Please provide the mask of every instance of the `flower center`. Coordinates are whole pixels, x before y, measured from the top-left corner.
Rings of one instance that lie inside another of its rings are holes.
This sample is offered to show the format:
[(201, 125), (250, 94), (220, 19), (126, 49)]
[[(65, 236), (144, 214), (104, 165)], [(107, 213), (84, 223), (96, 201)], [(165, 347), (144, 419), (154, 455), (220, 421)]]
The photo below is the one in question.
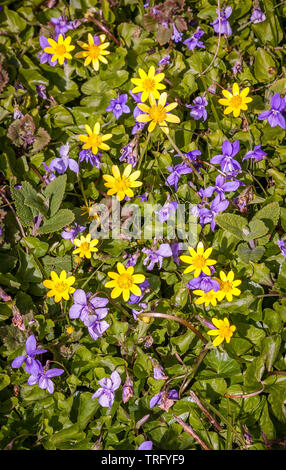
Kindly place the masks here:
[(88, 49), (89, 56), (93, 59), (97, 59), (100, 55), (101, 52), (99, 46), (98, 46), (94, 44), (92, 45), (90, 45)]
[(155, 88), (156, 90), (156, 83), (154, 79), (150, 78), (146, 78), (143, 82), (143, 89), (147, 92), (152, 92)]
[(89, 251), (90, 247), (90, 244), (87, 242), (83, 242), (80, 247), (81, 251), (85, 253)]
[(120, 275), (117, 282), (119, 287), (122, 289), (129, 289), (131, 288), (133, 284), (133, 280), (131, 275), (127, 273), (125, 273)]
[(220, 286), (220, 289), (227, 293), (231, 291), (232, 291), (232, 283), (229, 281), (225, 281), (223, 282), (219, 282)]
[(231, 102), (231, 106), (234, 108), (238, 108), (240, 107), (242, 103), (242, 99), (240, 95), (236, 95), (232, 97), (230, 101)]
[(64, 282), (59, 282), (55, 284), (54, 289), (56, 291), (59, 293), (61, 293), (67, 290), (69, 286)]
[(102, 142), (101, 136), (100, 135), (92, 134), (88, 139), (87, 143), (92, 147), (98, 147)]
[(150, 111), (149, 115), (150, 114), (151, 119), (159, 123), (163, 122), (166, 118), (166, 112), (163, 106), (162, 105), (158, 105), (158, 106), (155, 105), (151, 107)]
[(197, 268), (202, 268), (206, 265), (206, 261), (204, 257), (201, 255), (196, 255), (198, 256), (194, 257), (193, 261), (193, 265)]
[(66, 51), (65, 45), (63, 44), (59, 44), (55, 47), (55, 51), (56, 55), (61, 56), (65, 55)]
[(220, 336), (224, 336), (222, 337), (226, 338), (232, 335), (232, 333), (229, 326), (225, 325), (222, 325), (219, 330)]
[(127, 178), (123, 176), (122, 178), (116, 180), (115, 187), (118, 193), (119, 192), (123, 191), (125, 192), (130, 187), (130, 183), (129, 178)]

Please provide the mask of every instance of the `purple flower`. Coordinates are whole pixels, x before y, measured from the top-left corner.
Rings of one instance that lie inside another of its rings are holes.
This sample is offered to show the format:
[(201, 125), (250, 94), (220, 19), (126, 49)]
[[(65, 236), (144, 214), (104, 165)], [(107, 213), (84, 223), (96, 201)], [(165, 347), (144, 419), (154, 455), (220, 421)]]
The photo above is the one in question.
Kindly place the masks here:
[[(95, 340), (102, 336), (104, 332), (108, 329), (110, 325), (104, 320), (100, 320), (105, 317), (107, 313), (105, 314), (89, 315), (85, 317), (84, 317), (83, 321), (84, 325), (88, 327), (88, 331), (91, 337)], [(101, 308), (101, 309), (97, 309), (97, 313), (98, 312), (98, 310), (104, 311), (102, 310), (108, 310), (109, 309), (105, 309)]]
[(193, 104), (191, 105), (186, 105), (187, 108), (191, 108), (190, 115), (193, 119), (198, 120), (202, 118), (204, 122), (207, 118), (207, 112), (205, 108), (208, 105), (208, 101), (202, 96), (198, 96), (193, 100)]
[(146, 265), (149, 261), (149, 265), (147, 266), (147, 270), (153, 270), (154, 267), (157, 262), (159, 265), (159, 269), (163, 268), (162, 267), (163, 258), (172, 256), (172, 252), (171, 248), (169, 244), (165, 243), (166, 244), (161, 244), (158, 250), (154, 250), (145, 248), (142, 249), (142, 252), (146, 254), (148, 256), (144, 259), (143, 264)]
[(167, 411), (179, 397), (178, 392), (174, 389), (169, 390), (171, 391), (166, 392), (162, 391), (155, 395), (150, 401), (149, 405), (150, 409), (157, 405), (163, 409)]
[(19, 108), (17, 107), (16, 107), (13, 114), (13, 119), (20, 119), (24, 116), (23, 115)]
[(175, 43), (177, 43), (181, 41), (183, 36), (183, 33), (179, 32), (174, 23), (173, 24), (173, 34), (171, 38)]
[(211, 227), (211, 229), (213, 232), (216, 225), (215, 218), (215, 217), (218, 213), (222, 212), (228, 207), (229, 203), (229, 201), (225, 199), (221, 200), (219, 195), (218, 194), (212, 202), (211, 201), (210, 209), (204, 208), (199, 210), (199, 213), (200, 219), (199, 223), (203, 226), (209, 223), (210, 223)]
[(38, 386), (42, 389), (47, 389), (51, 395), (54, 391), (54, 385), (51, 379), (51, 377), (59, 376), (60, 375), (64, 373), (64, 369), (55, 368), (45, 371), (42, 365), (39, 361), (37, 361), (38, 365), (38, 369), (37, 373), (33, 373), (29, 378), (27, 382), (29, 386), (30, 385), (34, 385), (38, 383)]
[(192, 172), (192, 168), (185, 163), (181, 163), (179, 164), (178, 164), (173, 167), (172, 166), (168, 166), (167, 168), (170, 173), (171, 174), (167, 177), (165, 185), (169, 186), (174, 186), (175, 191), (177, 191), (178, 187), (178, 183), (181, 176), (181, 175), (188, 174)]
[(282, 255), (283, 255), (285, 260), (286, 260), (286, 247), (285, 242), (282, 238), (280, 241), (279, 239), (277, 243), (281, 251)]
[(36, 89), (37, 93), (40, 98), (45, 100), (47, 99), (46, 90), (46, 86), (39, 84), (41, 85), (36, 85)]
[(143, 450), (147, 451), (152, 450), (153, 446), (153, 442), (151, 441), (143, 441), (139, 446), (137, 450)]
[[(46, 52), (42, 52), (38, 57), (40, 57), (40, 63), (43, 64), (48, 62), (50, 66), (56, 66), (58, 62), (58, 60), (53, 61), (51, 60), (53, 56), (53, 55)], [(47, 38), (44, 36), (40, 36), (39, 40), (41, 48), (44, 49), (47, 47), (50, 47), (50, 45)], [(65, 64), (66, 62), (66, 58), (64, 62)], [(56, 40), (56, 36), (54, 39)]]
[[(232, 33), (232, 30), (230, 25), (227, 19), (231, 16), (232, 12), (232, 8), (230, 7), (226, 7), (226, 9), (221, 11), (219, 16), (219, 10), (217, 10), (217, 14), (218, 16), (214, 22), (210, 23), (213, 27), (215, 33), (219, 33), (224, 34), (229, 37)], [(220, 17), (220, 22), (219, 20)]]
[[(198, 278), (194, 278), (187, 283), (187, 287), (190, 289), (197, 289), (205, 291), (203, 292), (208, 292), (212, 290), (216, 291), (215, 292), (219, 290), (220, 288), (218, 281), (203, 273), (201, 273)], [(212, 275), (215, 270), (211, 265), (210, 267)]]
[(249, 158), (256, 159), (254, 160), (259, 161), (263, 159), (263, 157), (267, 155), (261, 148), (261, 145), (256, 145), (258, 146), (255, 146), (253, 151), (248, 151), (244, 158), (243, 156), (242, 162), (243, 161)]
[(222, 150), (223, 154), (214, 156), (209, 163), (216, 164), (220, 164), (222, 171), (227, 174), (234, 175), (241, 171), (241, 167), (239, 163), (233, 158), (239, 151), (240, 143), (238, 140), (234, 141), (232, 145), (227, 139), (222, 145)]
[(164, 56), (163, 57), (158, 63), (159, 66), (164, 66), (170, 64), (170, 56), (169, 54)]
[(142, 282), (144, 283), (139, 284), (139, 288), (141, 289), (141, 296), (135, 296), (135, 294), (131, 293), (128, 303), (130, 305), (136, 304), (139, 303), (147, 292), (146, 291), (150, 286), (150, 282), (146, 279)]
[(78, 26), (78, 22), (77, 20), (70, 22), (68, 22), (67, 18), (64, 18), (61, 16), (57, 18), (51, 18), (51, 22), (54, 26), (56, 35), (62, 34), (63, 35), (70, 30), (74, 29)]
[(130, 378), (128, 374), (127, 373), (126, 381), (122, 389), (122, 399), (123, 403), (127, 403), (128, 402), (130, 398), (132, 398), (134, 394), (133, 383), (132, 379)]
[(140, 308), (140, 310), (136, 309), (132, 309), (132, 313), (134, 320), (138, 321), (138, 314), (139, 314), (143, 313), (146, 309), (147, 307), (147, 303), (145, 302), (139, 302), (138, 305)]
[(217, 175), (215, 182), (215, 186), (210, 186), (208, 187), (204, 190), (200, 190), (200, 193), (202, 197), (204, 197), (208, 198), (212, 196), (214, 192), (217, 192), (220, 197), (221, 200), (225, 199), (225, 195), (224, 194), (225, 192), (229, 192), (236, 191), (240, 185), (240, 182), (236, 180), (234, 181), (225, 182), (225, 178), (221, 175)]
[(266, 17), (264, 13), (258, 8), (254, 8), (252, 14), (250, 18), (250, 21), (254, 24), (256, 24), (262, 22), (266, 20)]
[(82, 289), (77, 289), (73, 294), (74, 305), (72, 305), (69, 311), (69, 315), (71, 319), (79, 318), (84, 321), (91, 316), (95, 316), (98, 321), (106, 317), (109, 309), (105, 308), (108, 303), (108, 299), (100, 297), (91, 297), (91, 293), (87, 293)]
[(3, 233), (3, 229), (1, 225), (0, 226), (0, 237), (2, 237)]
[(124, 113), (130, 113), (130, 108), (125, 104), (128, 100), (128, 96), (127, 94), (123, 94), (118, 97), (118, 98), (110, 100), (110, 104), (106, 109), (106, 111), (114, 112), (113, 113), (116, 119), (120, 119), (118, 118)]
[(102, 155), (101, 153), (94, 154), (91, 149), (84, 149), (79, 152), (79, 156), (80, 162), (84, 161), (85, 159), (86, 163), (89, 163), (99, 169), (101, 168), (101, 161), (100, 159)]
[(262, 112), (258, 117), (259, 120), (263, 120), (267, 119), (269, 123), (270, 126), (273, 127), (279, 126), (283, 129), (285, 129), (285, 121), (284, 117), (281, 113), (285, 110), (286, 105), (286, 101), (285, 98), (282, 98), (279, 93), (275, 93), (272, 98), (271, 101), (271, 109), (266, 111)]
[(154, 379), (157, 380), (164, 380), (168, 378), (169, 377), (165, 375), (163, 367), (159, 364), (158, 364), (154, 366)]
[(135, 167), (137, 163), (137, 158), (138, 156), (137, 151), (135, 147), (135, 143), (134, 140), (132, 140), (120, 150), (121, 155), (118, 161), (125, 162), (132, 165), (132, 167)]
[(160, 223), (163, 223), (168, 220), (170, 216), (170, 212), (172, 212), (176, 211), (178, 206), (178, 202), (174, 201), (172, 202), (166, 202), (160, 211), (155, 211), (155, 212), (158, 216)]
[(80, 224), (75, 223), (73, 227), (68, 230), (63, 231), (61, 234), (62, 238), (66, 239), (70, 239), (73, 243), (74, 238), (75, 238), (82, 232), (87, 228), (83, 226), (78, 225)]
[(17, 368), (21, 367), (24, 362), (25, 364), (25, 371), (29, 373), (30, 374), (37, 373), (39, 369), (38, 364), (40, 362), (33, 358), (35, 357), (33, 356), (47, 352), (47, 350), (43, 350), (37, 349), (37, 347), (36, 340), (34, 335), (30, 335), (26, 341), (26, 355), (16, 357), (13, 361), (11, 365), (12, 368)]
[(68, 168), (72, 171), (76, 173), (80, 172), (79, 171), (79, 167), (77, 162), (73, 159), (69, 157), (69, 142), (66, 143), (66, 144), (60, 147), (60, 151), (59, 152), (61, 157), (53, 159), (51, 163), (50, 164), (50, 169), (56, 171), (60, 174), (62, 174), (66, 172)]
[(190, 50), (196, 49), (194, 48), (196, 47), (205, 48), (205, 46), (201, 40), (200, 42), (200, 38), (205, 34), (204, 30), (200, 29), (200, 27), (198, 27), (196, 32), (189, 38), (183, 42), (188, 48)]
[(92, 396), (91, 398), (98, 398), (99, 404), (103, 407), (107, 407), (111, 408), (113, 404), (115, 397), (115, 392), (119, 387), (121, 383), (121, 378), (117, 371), (114, 371), (109, 378), (105, 377), (98, 382), (101, 386)]
[(47, 166), (45, 162), (42, 162), (42, 164), (44, 167), (46, 171), (46, 173), (43, 178), (46, 183), (47, 184), (48, 184), (53, 180), (57, 177), (56, 176), (55, 174), (49, 166)]

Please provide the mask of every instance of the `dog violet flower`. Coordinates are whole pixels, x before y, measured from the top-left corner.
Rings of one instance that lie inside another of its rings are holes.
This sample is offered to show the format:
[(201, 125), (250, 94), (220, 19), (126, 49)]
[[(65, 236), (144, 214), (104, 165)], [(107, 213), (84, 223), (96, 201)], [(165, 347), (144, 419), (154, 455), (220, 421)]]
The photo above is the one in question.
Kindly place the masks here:
[(62, 238), (66, 239), (70, 239), (73, 243), (74, 238), (76, 238), (79, 234), (85, 230), (86, 230), (86, 227), (82, 226), (78, 225), (80, 224), (75, 223), (74, 226), (69, 229), (67, 229), (61, 233)]
[(33, 374), (33, 372), (37, 373), (38, 368), (38, 364), (34, 356), (47, 352), (47, 350), (45, 350), (37, 349), (36, 339), (34, 335), (30, 335), (26, 341), (26, 356), (19, 356), (14, 359), (11, 365), (12, 368), (18, 368), (22, 366), (25, 362), (25, 371), (29, 373), (29, 374)]
[(228, 114), (233, 113), (233, 117), (239, 117), (241, 110), (244, 111), (248, 109), (247, 103), (249, 103), (254, 100), (247, 96), (249, 92), (249, 87), (244, 88), (240, 93), (238, 84), (234, 82), (232, 89), (232, 94), (229, 90), (223, 89), (222, 93), (224, 97), (223, 99), (219, 99), (219, 103), (226, 107), (224, 114)]
[(213, 340), (213, 345), (216, 346), (220, 345), (225, 339), (228, 344), (233, 334), (236, 329), (236, 326), (230, 326), (229, 320), (225, 317), (222, 321), (214, 317), (213, 319), (212, 317), (212, 322), (217, 329), (212, 329), (207, 332), (209, 335), (218, 337)]
[(67, 277), (67, 274), (65, 270), (62, 270), (60, 276), (57, 275), (55, 271), (51, 271), (50, 275), (52, 280), (43, 280), (43, 284), (46, 288), (50, 289), (47, 293), (47, 297), (54, 297), (54, 301), (57, 303), (61, 301), (62, 297), (65, 300), (69, 300), (69, 296), (76, 290), (72, 286), (76, 280), (74, 276)]
[(285, 260), (286, 260), (286, 247), (285, 242), (282, 238), (280, 241), (279, 239), (277, 243), (281, 251), (282, 255), (283, 255)]
[(244, 161), (246, 159), (253, 159), (257, 161), (261, 161), (267, 154), (261, 149), (261, 145), (258, 145), (254, 147), (254, 150), (250, 151), (248, 151), (246, 155), (243, 157), (242, 161)]
[(215, 155), (210, 161), (210, 163), (215, 164), (220, 164), (221, 171), (227, 174), (233, 175), (241, 171), (241, 166), (233, 157), (239, 152), (240, 142), (237, 140), (231, 143), (227, 140), (222, 143), (222, 150), (223, 154)]
[(186, 107), (191, 109), (190, 114), (191, 117), (196, 120), (203, 118), (203, 122), (207, 119), (207, 112), (205, 108), (208, 104), (208, 101), (202, 96), (198, 96), (193, 100), (193, 104), (191, 105), (186, 105)]
[(192, 50), (196, 48), (197, 47), (201, 48), (205, 48), (205, 46), (201, 40), (200, 42), (200, 38), (205, 34), (204, 30), (200, 29), (200, 27), (198, 27), (197, 31), (189, 38), (184, 41), (183, 44), (185, 44), (187, 46), (189, 50)]
[(216, 260), (208, 259), (212, 252), (213, 248), (211, 247), (204, 250), (203, 242), (199, 242), (197, 246), (197, 251), (190, 247), (188, 249), (191, 256), (187, 255), (180, 256), (180, 260), (191, 265), (184, 270), (184, 274), (191, 273), (189, 272), (194, 272), (194, 277), (197, 278), (202, 272), (207, 275), (211, 274), (210, 266), (216, 265)]
[(202, 197), (204, 197), (208, 198), (212, 196), (214, 192), (217, 192), (221, 200), (225, 200), (225, 196), (224, 193), (227, 192), (232, 192), (237, 190), (240, 184), (240, 182), (236, 180), (234, 181), (225, 181), (225, 180), (224, 176), (220, 175), (219, 174), (216, 178), (215, 182), (215, 186), (210, 186), (203, 190), (201, 192)]
[(283, 129), (285, 129), (285, 119), (282, 113), (282, 111), (284, 111), (286, 107), (286, 102), (285, 98), (282, 98), (279, 93), (275, 93), (272, 98), (271, 101), (271, 109), (265, 111), (260, 114), (259, 114), (258, 118), (259, 120), (263, 120), (267, 119), (270, 126), (273, 127), (279, 126)]
[(77, 41), (77, 44), (84, 50), (75, 54), (75, 58), (85, 58), (84, 66), (88, 66), (92, 62), (93, 69), (98, 72), (100, 62), (107, 64), (108, 62), (105, 56), (111, 53), (107, 50), (106, 50), (110, 43), (108, 42), (104, 42), (106, 37), (104, 34), (97, 36), (93, 36), (89, 32), (88, 37), (88, 44), (81, 41)]
[(123, 94), (118, 97), (119, 98), (113, 99), (111, 99), (110, 103), (106, 110), (107, 111), (113, 112), (114, 115), (116, 119), (120, 119), (118, 118), (124, 113), (128, 114), (129, 112), (130, 114), (130, 109), (126, 104), (128, 100), (128, 96), (127, 94)]
[(64, 373), (64, 369), (55, 368), (45, 371), (45, 369), (39, 361), (37, 361), (38, 365), (38, 369), (37, 373), (33, 373), (29, 378), (27, 382), (29, 386), (30, 385), (33, 385), (38, 384), (38, 386), (42, 389), (47, 389), (51, 395), (54, 391), (54, 385), (51, 379), (53, 377), (61, 375)]
[(161, 96), (158, 90), (162, 90), (166, 88), (161, 82), (164, 79), (165, 75), (164, 73), (155, 74), (155, 67), (151, 66), (147, 74), (143, 69), (139, 68), (138, 71), (140, 78), (131, 78), (131, 82), (136, 85), (132, 92), (134, 93), (138, 93), (142, 92), (141, 101), (144, 102), (151, 96), (155, 99), (157, 99)]
[(139, 446), (137, 450), (143, 450), (145, 451), (152, 450), (153, 446), (153, 442), (151, 441), (143, 441)]
[(107, 195), (112, 195), (116, 194), (117, 200), (122, 201), (126, 195), (131, 198), (135, 195), (132, 188), (140, 187), (143, 183), (135, 180), (140, 176), (141, 172), (138, 170), (132, 173), (132, 165), (128, 164), (123, 172), (122, 177), (119, 169), (117, 165), (112, 165), (112, 170), (113, 176), (105, 174), (104, 173), (103, 178), (106, 182), (103, 184), (108, 188)]
[(71, 37), (64, 38), (62, 34), (59, 34), (57, 41), (51, 38), (47, 38), (48, 46), (44, 48), (44, 52), (45, 52), (51, 55), (51, 61), (52, 63), (58, 61), (59, 65), (63, 65), (66, 59), (72, 59), (72, 57), (70, 53), (75, 47), (76, 46), (70, 45), (71, 41)]
[(150, 106), (143, 103), (138, 104), (139, 109), (145, 113), (137, 116), (136, 120), (141, 123), (145, 123), (150, 122), (148, 127), (148, 131), (151, 132), (155, 129), (156, 125), (158, 124), (162, 131), (168, 134), (169, 130), (166, 122), (176, 123), (180, 123), (179, 117), (168, 112), (177, 107), (178, 103), (174, 102), (166, 105), (167, 97), (167, 93), (163, 92), (160, 96), (157, 103), (152, 94), (149, 98)]
[(153, 270), (156, 263), (158, 263), (160, 269), (162, 268), (163, 258), (166, 257), (171, 257), (172, 255), (172, 251), (170, 245), (166, 243), (160, 245), (159, 249), (155, 250), (144, 248), (143, 247), (142, 252), (146, 254), (148, 256), (144, 259), (143, 264), (146, 265), (149, 261), (149, 265), (147, 266), (147, 270)]
[[(208, 275), (207, 275), (202, 272), (197, 278), (194, 278), (187, 283), (187, 287), (190, 289), (194, 289), (199, 290), (206, 292), (208, 292), (211, 290), (217, 291), (221, 288), (217, 280)], [(210, 268), (211, 274), (213, 274), (215, 270), (211, 265)]]
[(101, 387), (92, 395), (91, 399), (98, 398), (98, 403), (103, 407), (107, 407), (111, 408), (113, 404), (115, 397), (115, 392), (119, 387), (121, 383), (121, 378), (117, 371), (114, 371), (109, 378), (104, 377), (103, 379), (99, 380), (99, 384)]
[(75, 238), (73, 242), (76, 247), (76, 248), (73, 252), (73, 254), (79, 254), (80, 258), (86, 257), (84, 258), (90, 259), (93, 252), (97, 252), (98, 250), (96, 247), (99, 241), (95, 239), (91, 241), (91, 234), (87, 234), (87, 236), (86, 237), (82, 236), (79, 238), (81, 239)]
[(211, 230), (214, 231), (214, 229), (216, 225), (215, 216), (219, 213), (225, 211), (229, 204), (229, 201), (225, 199), (221, 199), (221, 195), (220, 197), (219, 193), (211, 203), (210, 205), (210, 209), (204, 208), (199, 209), (199, 215), (200, 219), (199, 223), (203, 226), (209, 223), (210, 223)]
[(108, 303), (108, 299), (101, 297), (91, 297), (91, 293), (87, 293), (82, 289), (76, 289), (73, 295), (73, 299), (74, 303), (71, 307), (69, 311), (69, 317), (72, 319), (80, 318), (83, 322), (89, 315), (95, 316), (99, 319), (103, 318), (107, 315), (109, 309), (105, 307)]
[(141, 296), (141, 290), (137, 284), (142, 284), (146, 277), (142, 274), (134, 274), (134, 268), (135, 267), (131, 266), (126, 269), (122, 263), (118, 261), (117, 266), (118, 273), (114, 272), (108, 272), (108, 276), (113, 280), (106, 282), (105, 287), (113, 289), (111, 293), (111, 298), (113, 299), (118, 297), (122, 294), (124, 301), (128, 301), (131, 293), (137, 296)]
[(56, 171), (60, 174), (62, 174), (66, 172), (68, 168), (72, 171), (76, 173), (80, 172), (79, 171), (79, 167), (78, 164), (74, 159), (70, 158), (69, 157), (69, 142), (66, 143), (66, 144), (60, 147), (60, 151), (59, 151), (61, 158), (56, 158), (52, 160), (49, 166), (50, 170), (55, 171)]
[(216, 33), (221, 33), (222, 35), (225, 34), (226, 36), (230, 36), (232, 34), (232, 30), (230, 25), (228, 21), (227, 21), (230, 16), (231, 16), (232, 12), (232, 8), (230, 7), (226, 7), (226, 9), (221, 11), (217, 10), (217, 14), (218, 16), (214, 22), (210, 23)]
[(250, 20), (253, 24), (257, 24), (266, 20), (266, 17), (264, 13), (258, 8), (254, 8), (251, 15)]
[(77, 21), (74, 21), (70, 22), (65, 18), (61, 16), (57, 18), (51, 18), (50, 21), (53, 25), (55, 27), (55, 31), (56, 35), (62, 34), (63, 35), (70, 30), (75, 29), (77, 26)]
[(183, 35), (183, 33), (179, 32), (174, 23), (173, 22), (172, 28), (173, 26), (173, 34), (171, 38), (175, 43), (181, 42)]
[(224, 271), (220, 271), (220, 279), (217, 279), (219, 283), (220, 289), (217, 293), (218, 301), (224, 300), (225, 296), (228, 302), (232, 302), (233, 298), (233, 296), (238, 296), (242, 293), (241, 292), (237, 287), (241, 284), (241, 280), (234, 280), (234, 272), (232, 271), (228, 271), (230, 272), (226, 275)]

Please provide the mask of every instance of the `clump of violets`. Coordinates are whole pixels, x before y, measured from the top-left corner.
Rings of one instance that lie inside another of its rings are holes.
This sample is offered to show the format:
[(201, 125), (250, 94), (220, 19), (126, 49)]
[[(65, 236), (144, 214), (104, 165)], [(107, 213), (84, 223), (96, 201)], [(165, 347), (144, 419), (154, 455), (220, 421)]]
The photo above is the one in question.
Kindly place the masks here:
[(61, 146), (59, 152), (60, 154), (60, 158), (56, 158), (52, 160), (49, 166), (49, 167), (52, 171), (56, 171), (60, 174), (62, 174), (66, 172), (68, 168), (72, 171), (76, 173), (80, 172), (79, 171), (79, 167), (77, 162), (69, 156), (69, 143), (68, 141), (65, 145)]
[(197, 47), (201, 48), (205, 48), (205, 46), (201, 40), (200, 42), (201, 37), (205, 34), (204, 30), (203, 30), (199, 27), (198, 27), (195, 33), (189, 38), (184, 41), (183, 44), (187, 46), (189, 50), (192, 50), (196, 48)]
[(82, 289), (76, 289), (73, 295), (74, 304), (71, 307), (69, 311), (69, 317), (72, 319), (79, 319), (83, 321), (84, 325), (88, 327), (88, 331), (91, 337), (96, 340), (103, 335), (103, 334), (110, 326), (104, 319), (108, 313), (109, 309), (105, 306), (109, 303), (107, 298), (97, 297), (91, 296), (91, 293), (87, 293)]
[(104, 377), (103, 379), (99, 380), (99, 384), (101, 387), (92, 395), (91, 399), (98, 398), (98, 402), (102, 407), (106, 407), (111, 408), (113, 404), (115, 397), (115, 392), (120, 386), (121, 382), (121, 378), (117, 371), (114, 371), (109, 378)]
[(261, 161), (267, 154), (261, 149), (261, 145), (256, 145), (252, 151), (248, 151), (247, 154), (243, 157), (242, 161), (244, 161), (246, 159), (253, 159), (256, 161)]
[(162, 268), (163, 258), (166, 257), (171, 257), (172, 255), (172, 251), (170, 245), (166, 243), (159, 245), (161, 246), (157, 249), (155, 248), (151, 249), (143, 248), (141, 251), (147, 255), (143, 262), (143, 263), (146, 266), (148, 263), (147, 270), (153, 270), (157, 262), (160, 270)]
[(213, 28), (215, 33), (226, 34), (224, 35), (229, 36), (232, 34), (232, 30), (229, 21), (228, 23), (228, 18), (231, 16), (232, 12), (232, 6), (231, 8), (230, 6), (225, 8), (225, 10), (219, 11), (217, 8), (217, 14), (218, 16), (213, 23), (210, 23)]
[(186, 107), (191, 109), (190, 114), (191, 117), (196, 120), (203, 118), (204, 122), (207, 118), (207, 112), (205, 108), (208, 104), (208, 102), (204, 96), (197, 96), (193, 101), (191, 105), (186, 105)]
[(269, 110), (264, 111), (258, 116), (258, 120), (263, 120), (267, 119), (270, 126), (273, 127), (279, 126), (283, 129), (285, 129), (285, 119), (282, 113), (285, 110), (286, 106), (286, 102), (285, 98), (286, 97), (282, 98), (279, 93), (275, 93), (272, 98), (271, 101), (271, 109)]
[(128, 95), (126, 94), (122, 94), (115, 99), (111, 99), (109, 106), (106, 109), (106, 111), (111, 112), (113, 113), (116, 119), (120, 119), (119, 118), (123, 113), (127, 114), (130, 113), (130, 109), (126, 104), (128, 100)]

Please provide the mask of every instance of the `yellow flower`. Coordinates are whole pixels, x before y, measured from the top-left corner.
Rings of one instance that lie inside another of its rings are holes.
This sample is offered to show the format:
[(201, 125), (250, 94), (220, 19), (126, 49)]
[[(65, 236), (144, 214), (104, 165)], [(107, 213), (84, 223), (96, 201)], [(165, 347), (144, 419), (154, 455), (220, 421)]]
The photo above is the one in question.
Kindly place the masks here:
[(64, 39), (62, 34), (59, 34), (58, 38), (58, 42), (51, 38), (47, 39), (50, 46), (45, 48), (44, 51), (45, 52), (52, 55), (51, 61), (54, 62), (57, 60), (61, 66), (64, 63), (65, 59), (71, 59), (72, 57), (70, 53), (75, 47), (76, 46), (70, 45), (71, 39), (70, 35)]
[(135, 267), (131, 266), (126, 269), (124, 265), (118, 261), (117, 266), (118, 273), (114, 272), (108, 272), (108, 276), (113, 280), (106, 282), (105, 287), (109, 288), (113, 288), (111, 294), (111, 298), (117, 298), (122, 294), (124, 301), (128, 301), (131, 293), (137, 296), (141, 296), (141, 289), (135, 284), (140, 284), (144, 282), (145, 278), (144, 274), (134, 274), (134, 268)]
[(216, 260), (208, 259), (212, 252), (212, 248), (209, 248), (204, 251), (204, 247), (202, 242), (199, 242), (197, 246), (197, 251), (190, 247), (188, 249), (191, 256), (180, 256), (180, 260), (191, 265), (185, 269), (184, 274), (190, 273), (190, 272), (194, 271), (194, 277), (197, 278), (202, 272), (207, 275), (210, 275), (211, 273), (209, 266), (216, 264)]
[(236, 326), (230, 326), (229, 322), (227, 318), (220, 320), (216, 318), (212, 318), (212, 322), (217, 329), (213, 329), (208, 331), (207, 333), (212, 336), (216, 336), (218, 337), (214, 339), (213, 344), (215, 346), (219, 346), (217, 345), (221, 344), (225, 339), (228, 344), (233, 334), (236, 329)]
[(227, 275), (222, 271), (220, 271), (220, 279), (216, 279), (219, 283), (220, 287), (220, 291), (217, 291), (217, 296), (219, 301), (223, 300), (225, 296), (227, 300), (227, 301), (231, 302), (233, 300), (233, 296), (238, 296), (242, 293), (241, 292), (237, 287), (241, 284), (241, 280), (234, 280), (234, 275), (233, 271), (230, 271)]
[(88, 214), (88, 218), (93, 221), (95, 220), (99, 220), (99, 217), (94, 207), (93, 206), (93, 202), (89, 201), (88, 201), (87, 205), (81, 206), (81, 209), (83, 209), (82, 215), (84, 214)]
[(55, 271), (51, 271), (50, 275), (52, 280), (43, 280), (43, 284), (46, 288), (50, 289), (47, 293), (48, 298), (54, 296), (54, 300), (57, 304), (62, 298), (65, 300), (69, 300), (69, 294), (72, 294), (75, 290), (75, 288), (71, 287), (75, 281), (75, 277), (71, 276), (67, 278), (67, 274), (65, 270), (62, 270), (60, 276), (57, 275)]
[(88, 44), (81, 41), (77, 41), (78, 45), (84, 49), (84, 51), (79, 52), (74, 56), (77, 58), (85, 58), (84, 66), (88, 66), (92, 61), (93, 68), (95, 71), (99, 71), (99, 63), (101, 62), (107, 65), (108, 61), (104, 56), (105, 56), (111, 53), (105, 49), (111, 44), (108, 42), (104, 43), (106, 36), (104, 35), (97, 36), (93, 37), (89, 32), (88, 37)]
[(74, 328), (72, 326), (68, 326), (67, 328), (66, 326), (66, 331), (68, 335), (72, 335), (74, 331)]
[(91, 129), (89, 125), (85, 125), (85, 129), (88, 135), (79, 135), (78, 137), (81, 142), (84, 142), (83, 149), (92, 149), (93, 154), (97, 154), (99, 148), (100, 149), (105, 150), (109, 150), (110, 148), (106, 143), (105, 145), (104, 141), (109, 140), (112, 136), (112, 134), (100, 135), (100, 124), (97, 122), (94, 126), (93, 130)]
[(216, 293), (213, 289), (205, 293), (203, 290), (195, 290), (193, 291), (195, 295), (199, 295), (201, 297), (195, 300), (195, 304), (199, 305), (204, 303), (207, 308), (211, 302), (211, 305), (216, 306), (218, 297), (217, 296), (217, 291)]
[(225, 98), (219, 99), (219, 103), (225, 106), (224, 114), (230, 114), (232, 111), (234, 117), (238, 117), (240, 114), (240, 110), (246, 111), (248, 108), (246, 103), (250, 103), (253, 99), (247, 96), (249, 92), (249, 87), (247, 87), (240, 92), (238, 84), (234, 82), (232, 89), (232, 93), (225, 89), (221, 92)]
[(167, 93), (163, 92), (159, 97), (158, 101), (157, 103), (155, 99), (151, 94), (149, 98), (150, 106), (143, 103), (138, 103), (137, 107), (142, 111), (147, 114), (141, 114), (136, 117), (136, 121), (143, 123), (150, 122), (148, 129), (149, 132), (152, 132), (158, 123), (158, 125), (166, 134), (170, 133), (166, 122), (177, 123), (181, 122), (178, 116), (168, 113), (172, 110), (178, 105), (174, 102), (170, 104), (166, 105), (167, 97)]
[(132, 164), (128, 164), (125, 169), (121, 177), (120, 171), (117, 165), (112, 165), (112, 170), (113, 176), (105, 174), (102, 178), (107, 182), (103, 184), (108, 188), (110, 188), (107, 193), (107, 195), (112, 195), (116, 194), (119, 201), (123, 200), (125, 196), (132, 198), (134, 195), (132, 188), (138, 187), (142, 185), (142, 182), (136, 180), (140, 175), (141, 172), (138, 170), (132, 173), (131, 174)]
[(143, 69), (139, 68), (138, 71), (140, 78), (131, 78), (131, 82), (137, 86), (131, 91), (134, 93), (138, 93), (142, 92), (141, 101), (144, 102), (148, 99), (148, 97), (152, 96), (157, 99), (159, 98), (160, 94), (157, 90), (162, 90), (167, 87), (160, 82), (164, 79), (165, 75), (164, 73), (155, 74), (155, 66), (150, 66), (149, 70), (147, 75)]
[(94, 239), (95, 240), (91, 240), (91, 234), (89, 234), (85, 237), (81, 235), (80, 239), (76, 238), (73, 241), (77, 248), (73, 251), (73, 254), (78, 254), (81, 258), (85, 257), (88, 259), (92, 258), (91, 257), (91, 253), (93, 252), (97, 252), (98, 250), (96, 247), (97, 243), (98, 245), (98, 240)]

